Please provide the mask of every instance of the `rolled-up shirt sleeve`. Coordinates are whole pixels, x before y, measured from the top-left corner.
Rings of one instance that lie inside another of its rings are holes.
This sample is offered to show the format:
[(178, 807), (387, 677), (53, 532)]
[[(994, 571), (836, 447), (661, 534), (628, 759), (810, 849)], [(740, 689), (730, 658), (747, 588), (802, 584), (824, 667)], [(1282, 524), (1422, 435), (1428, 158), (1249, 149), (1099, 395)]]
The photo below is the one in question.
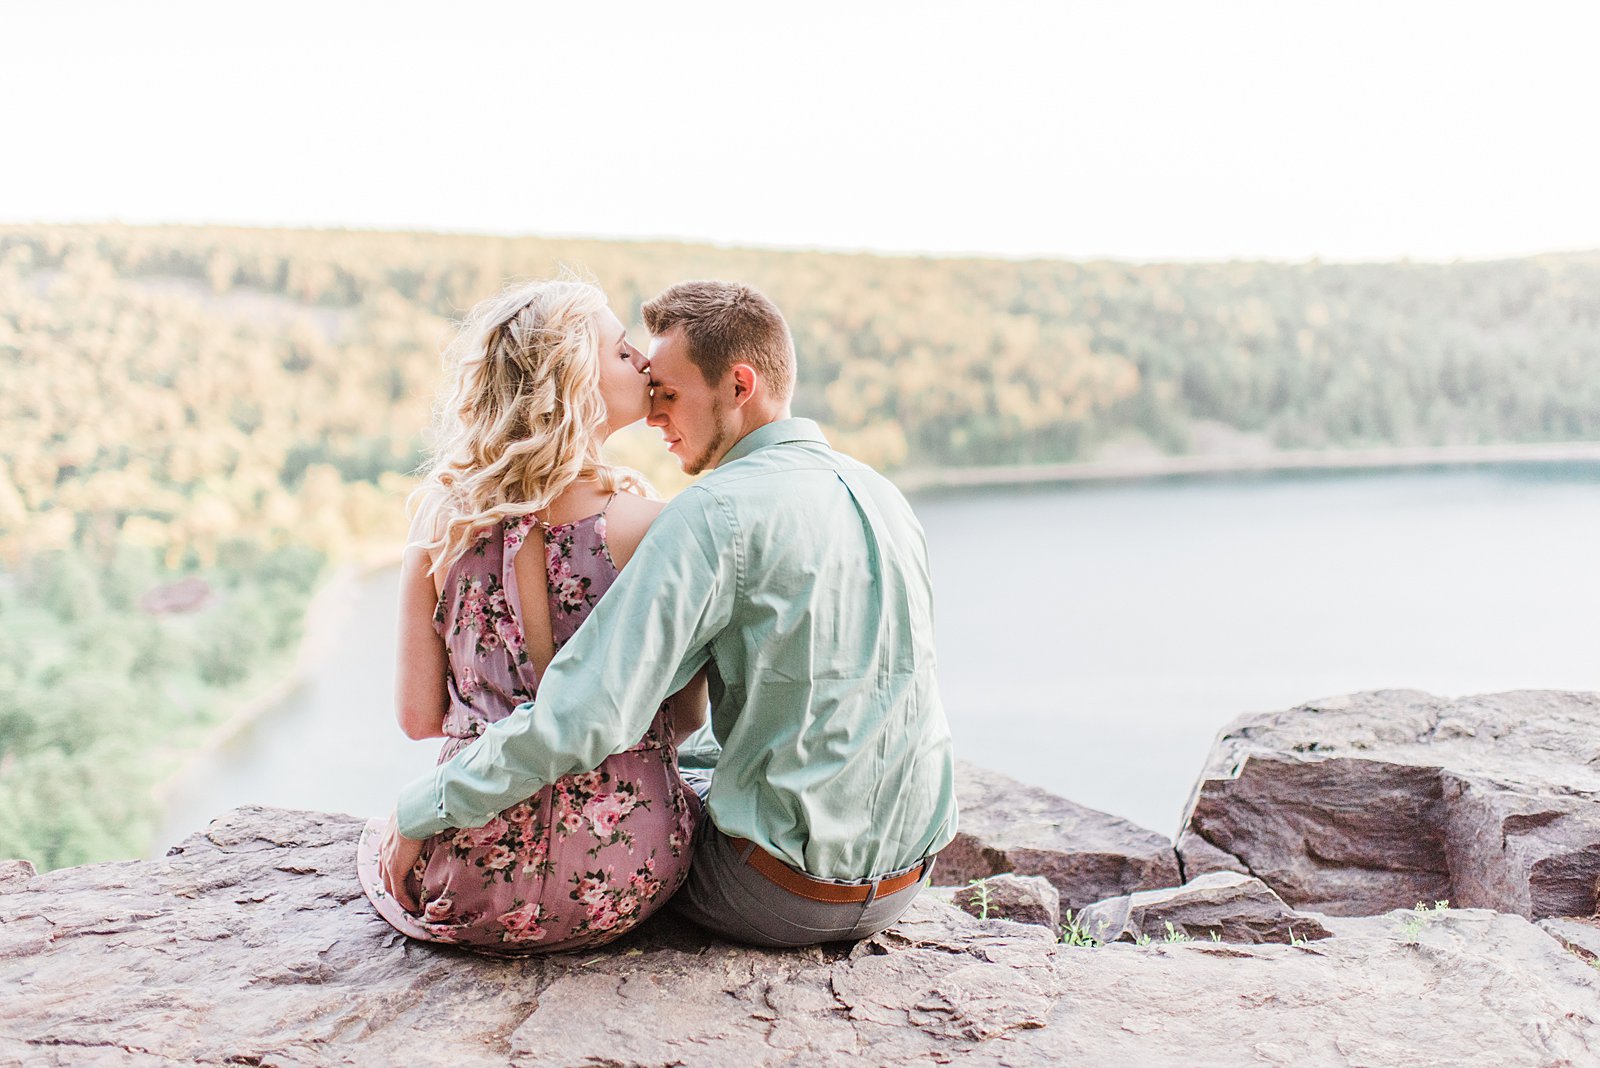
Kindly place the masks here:
[(417, 840), (450, 828), (475, 827), (565, 775), (592, 770), (606, 758), (635, 744), (645, 733), (665, 697), (684, 686), (709, 659), (711, 642), (729, 623), (738, 594), (740, 563), (738, 533), (732, 513), (715, 495), (696, 487), (685, 491), (658, 515), (625, 570), (550, 664), (540, 682), (536, 699), (495, 724), (453, 759), (405, 786), (396, 807), (400, 833)]

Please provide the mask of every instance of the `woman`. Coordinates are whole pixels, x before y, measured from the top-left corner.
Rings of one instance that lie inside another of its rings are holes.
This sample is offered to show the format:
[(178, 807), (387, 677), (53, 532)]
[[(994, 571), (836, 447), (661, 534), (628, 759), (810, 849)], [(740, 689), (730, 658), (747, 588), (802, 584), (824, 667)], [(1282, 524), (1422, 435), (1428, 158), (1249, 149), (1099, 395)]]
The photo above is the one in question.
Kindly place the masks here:
[[(397, 717), (409, 737), (447, 737), (438, 761), (448, 761), (493, 723), (535, 697), (542, 672), (627, 563), (662, 504), (643, 495), (638, 477), (605, 464), (598, 450), (608, 434), (645, 416), (650, 402), (645, 364), (597, 286), (551, 280), (513, 288), (475, 307), (450, 352), (455, 391), (439, 412), (437, 457), (412, 501), (417, 505), (402, 566)], [(363, 887), (384, 920), (411, 937), (503, 953), (549, 952), (595, 945), (617, 938), (662, 905), (687, 874), (698, 801), (678, 777), (674, 742), (703, 721), (707, 695), (703, 676), (663, 705), (643, 739), (593, 771), (560, 780), (478, 828), (448, 831), (426, 841), (405, 886), (420, 906), (412, 912), (384, 890), (376, 859), (385, 821), (372, 821), (361, 837), (357, 863)]]

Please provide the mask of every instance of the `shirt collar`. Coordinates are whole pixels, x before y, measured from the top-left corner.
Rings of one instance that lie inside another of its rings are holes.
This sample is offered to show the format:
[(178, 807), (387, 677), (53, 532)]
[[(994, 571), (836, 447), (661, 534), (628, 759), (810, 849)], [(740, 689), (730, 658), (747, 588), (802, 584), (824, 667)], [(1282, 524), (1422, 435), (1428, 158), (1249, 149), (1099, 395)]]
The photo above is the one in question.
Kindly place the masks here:
[(719, 461), (719, 467), (743, 458), (764, 447), (795, 442), (813, 442), (827, 445), (827, 441), (820, 428), (813, 420), (804, 418), (788, 418), (774, 421), (751, 431), (732, 446)]

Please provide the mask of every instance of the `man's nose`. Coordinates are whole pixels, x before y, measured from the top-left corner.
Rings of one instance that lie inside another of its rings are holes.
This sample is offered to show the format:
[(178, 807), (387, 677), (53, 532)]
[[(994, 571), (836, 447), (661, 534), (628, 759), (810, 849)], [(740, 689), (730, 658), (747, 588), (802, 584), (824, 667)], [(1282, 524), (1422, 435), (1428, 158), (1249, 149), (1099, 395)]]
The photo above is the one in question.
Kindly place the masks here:
[(648, 415), (646, 421), (649, 426), (664, 426), (666, 423), (666, 416), (664, 411), (656, 400), (652, 398)]

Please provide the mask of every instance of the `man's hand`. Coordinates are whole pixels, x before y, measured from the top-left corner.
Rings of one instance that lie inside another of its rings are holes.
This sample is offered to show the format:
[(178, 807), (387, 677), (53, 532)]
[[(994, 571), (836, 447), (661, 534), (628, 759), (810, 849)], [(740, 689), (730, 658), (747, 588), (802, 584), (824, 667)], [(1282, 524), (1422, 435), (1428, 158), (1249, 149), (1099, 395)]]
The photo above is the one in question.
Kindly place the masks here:
[(415, 913), (419, 910), (419, 902), (411, 895), (406, 886), (406, 878), (420, 856), (422, 842), (404, 836), (398, 831), (397, 817), (392, 813), (380, 848), (379, 857), (380, 873), (385, 889), (406, 911)]

